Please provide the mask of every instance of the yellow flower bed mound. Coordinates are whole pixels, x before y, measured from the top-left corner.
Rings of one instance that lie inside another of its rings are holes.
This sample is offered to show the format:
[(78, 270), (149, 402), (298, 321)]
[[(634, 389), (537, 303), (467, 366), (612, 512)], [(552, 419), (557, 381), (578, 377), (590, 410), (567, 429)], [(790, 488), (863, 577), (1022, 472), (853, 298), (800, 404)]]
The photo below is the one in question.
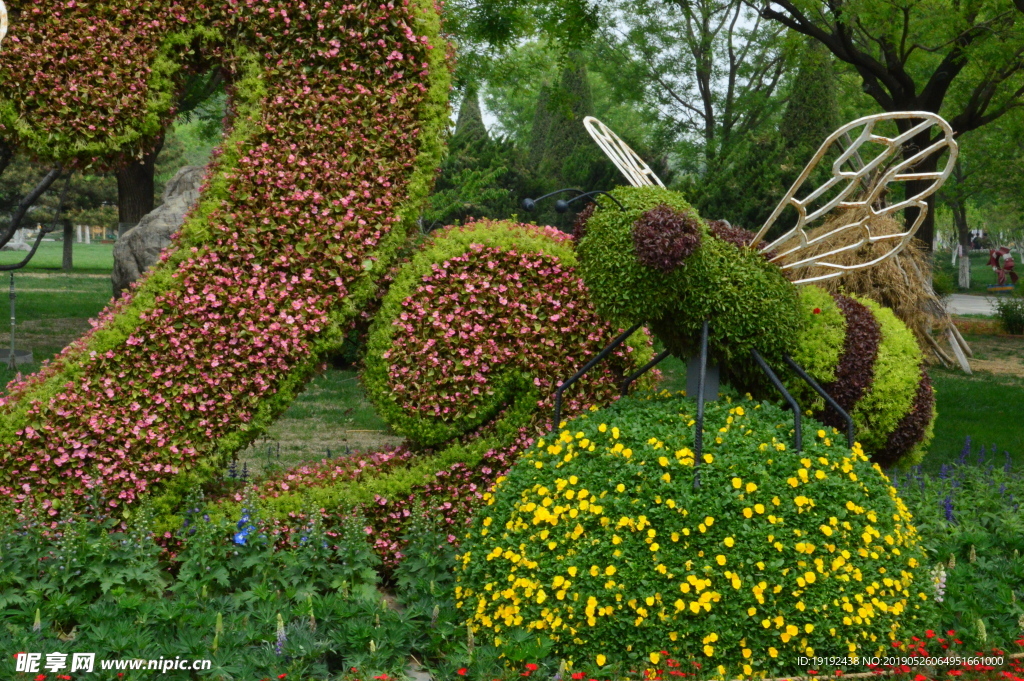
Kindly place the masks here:
[(846, 450), (835, 430), (805, 419), (803, 451), (794, 450), (792, 414), (769, 402), (724, 399), (707, 405), (703, 454), (698, 468), (692, 451), (696, 405), (691, 401), (666, 393), (622, 399), (609, 408), (583, 415), (537, 443), (487, 495), (462, 548), (456, 597), (477, 637), (490, 638), (499, 646), (539, 636), (549, 638), (558, 654), (579, 666), (616, 666), (631, 670), (665, 656), (698, 662), (704, 670), (725, 677), (798, 672), (797, 657), (878, 655), (925, 613), (924, 574), (917, 574), (923, 558), (910, 515), (878, 465), (870, 463), (858, 445)]

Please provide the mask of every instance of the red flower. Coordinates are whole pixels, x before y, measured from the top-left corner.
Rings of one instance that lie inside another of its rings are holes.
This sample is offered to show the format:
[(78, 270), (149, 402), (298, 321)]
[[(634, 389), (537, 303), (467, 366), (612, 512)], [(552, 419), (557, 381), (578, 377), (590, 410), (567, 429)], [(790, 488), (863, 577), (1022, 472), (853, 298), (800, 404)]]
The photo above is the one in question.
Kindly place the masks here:
[(525, 666), (526, 669), (532, 672), (538, 670), (538, 665), (533, 663), (527, 663)]
[(576, 672), (571, 675), (571, 678), (575, 681), (579, 681), (583, 679), (586, 673), (582, 672)]
[(458, 669), (456, 673), (461, 676), (465, 676), (467, 673), (467, 668), (463, 667), (459, 669)]
[(922, 674), (919, 673), (915, 676), (914, 681), (929, 681), (928, 677)]
[(930, 639), (931, 638), (935, 637), (935, 632), (932, 630), (927, 630), (925, 633), (926, 637)]
[(821, 309), (819, 308), (814, 308), (812, 313), (816, 315), (821, 313)]
[(817, 675), (818, 673), (818, 671), (814, 670), (808, 670), (808, 672), (807, 673), (811, 675)]
[(956, 635), (956, 634), (955, 630), (948, 630), (947, 633), (948, 636), (952, 637)]
[(288, 674), (281, 674), (276, 677), (280, 680), (281, 679), (285, 679), (287, 675)]
[(35, 681), (45, 681), (46, 677), (46, 675), (44, 674), (40, 674), (35, 677)]

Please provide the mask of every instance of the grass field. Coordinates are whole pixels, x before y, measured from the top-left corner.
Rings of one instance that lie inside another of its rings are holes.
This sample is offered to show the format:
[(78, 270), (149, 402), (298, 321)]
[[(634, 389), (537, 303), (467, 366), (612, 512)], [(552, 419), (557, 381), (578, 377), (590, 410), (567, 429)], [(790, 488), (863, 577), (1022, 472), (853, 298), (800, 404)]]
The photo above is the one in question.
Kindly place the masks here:
[[(106, 274), (108, 278), (108, 288), (110, 288), (109, 276), (113, 269), (113, 244), (84, 244), (74, 243), (73, 248), (73, 273), (84, 274)], [(39, 247), (34, 257), (21, 272), (32, 272), (62, 271), (63, 242), (44, 242)], [(16, 251), (0, 251), (0, 265), (15, 264), (23, 260), (27, 253)]]

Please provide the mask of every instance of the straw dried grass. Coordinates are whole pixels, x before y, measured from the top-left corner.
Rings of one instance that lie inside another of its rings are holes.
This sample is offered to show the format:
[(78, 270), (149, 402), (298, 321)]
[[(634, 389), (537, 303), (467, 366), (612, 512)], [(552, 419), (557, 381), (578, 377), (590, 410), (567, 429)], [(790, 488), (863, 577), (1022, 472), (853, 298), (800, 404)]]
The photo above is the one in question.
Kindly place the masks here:
[[(959, 344), (969, 357), (971, 351), (959, 337), (942, 301), (934, 292), (930, 276), (932, 266), (929, 254), (919, 240), (913, 238), (901, 251), (872, 267), (849, 272), (817, 283), (832, 293), (854, 294), (870, 298), (890, 309), (910, 328), (931, 360), (937, 360), (947, 366), (955, 364), (955, 360), (937, 344), (934, 333)], [(840, 265), (853, 265), (874, 260), (891, 250), (895, 243), (890, 241), (867, 245), (829, 257), (829, 261)], [(861, 230), (848, 230), (802, 251), (791, 260), (802, 259), (854, 244), (862, 238)], [(842, 225), (851, 223), (863, 216), (863, 209), (836, 213), (818, 227), (808, 232), (808, 239), (812, 240)], [(889, 215), (870, 219), (868, 224), (872, 235), (896, 234), (904, 231), (905, 227)], [(833, 272), (831, 268), (813, 267), (785, 271), (793, 279), (813, 277)]]

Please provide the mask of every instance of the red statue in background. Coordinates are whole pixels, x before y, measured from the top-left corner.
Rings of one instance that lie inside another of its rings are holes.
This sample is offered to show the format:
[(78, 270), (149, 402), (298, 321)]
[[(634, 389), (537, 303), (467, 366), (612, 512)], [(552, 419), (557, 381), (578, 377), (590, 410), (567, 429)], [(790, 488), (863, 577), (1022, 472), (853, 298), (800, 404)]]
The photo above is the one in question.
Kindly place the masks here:
[(1012, 284), (1016, 284), (1019, 279), (1018, 275), (1014, 272), (1015, 262), (1010, 254), (1010, 249), (1004, 246), (997, 249), (990, 250), (990, 259), (988, 264), (997, 273), (997, 286), (1007, 286), (1007, 277)]

